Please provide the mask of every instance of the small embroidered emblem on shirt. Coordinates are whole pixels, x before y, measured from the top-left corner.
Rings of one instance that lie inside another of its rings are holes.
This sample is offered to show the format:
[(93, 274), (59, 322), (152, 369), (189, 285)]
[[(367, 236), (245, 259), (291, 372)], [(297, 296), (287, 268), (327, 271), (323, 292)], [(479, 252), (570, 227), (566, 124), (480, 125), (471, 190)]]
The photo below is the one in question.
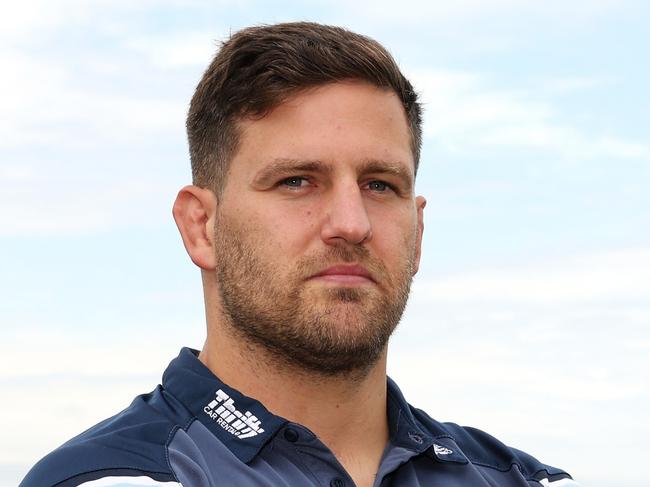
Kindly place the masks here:
[(249, 411), (243, 413), (236, 409), (232, 398), (220, 389), (219, 389), (214, 400), (204, 407), (204, 412), (220, 426), (231, 434), (241, 439), (249, 438), (264, 432), (261, 427), (261, 421)]
[(449, 455), (453, 453), (454, 452), (450, 449), (437, 444), (433, 444), (434, 449), (434, 453), (437, 455)]

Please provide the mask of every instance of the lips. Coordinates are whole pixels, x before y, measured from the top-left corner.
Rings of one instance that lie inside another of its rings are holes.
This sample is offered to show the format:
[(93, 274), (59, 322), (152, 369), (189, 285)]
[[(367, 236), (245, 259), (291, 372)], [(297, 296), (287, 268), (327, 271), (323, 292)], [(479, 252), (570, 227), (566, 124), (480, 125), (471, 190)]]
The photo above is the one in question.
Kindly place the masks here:
[(337, 265), (331, 266), (312, 276), (310, 279), (319, 279), (329, 281), (344, 283), (360, 283), (375, 282), (369, 271), (361, 265), (357, 264), (341, 264)]

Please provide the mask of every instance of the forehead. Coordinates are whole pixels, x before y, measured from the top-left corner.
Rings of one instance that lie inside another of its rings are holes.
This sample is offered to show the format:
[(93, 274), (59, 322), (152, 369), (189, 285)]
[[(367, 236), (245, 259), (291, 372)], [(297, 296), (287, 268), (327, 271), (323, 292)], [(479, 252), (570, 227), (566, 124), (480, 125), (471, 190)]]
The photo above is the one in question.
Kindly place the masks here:
[(262, 117), (241, 120), (238, 124), (240, 134), (238, 148), (232, 160), (231, 171), (235, 172), (252, 170), (256, 166), (276, 159), (317, 160), (336, 166), (360, 164), (370, 160), (389, 161), (393, 164), (402, 164), (414, 173), (414, 163), (411, 147), (411, 136), (405, 111), (398, 97), (392, 90), (379, 88), (366, 82), (346, 81), (315, 87), (293, 95)]

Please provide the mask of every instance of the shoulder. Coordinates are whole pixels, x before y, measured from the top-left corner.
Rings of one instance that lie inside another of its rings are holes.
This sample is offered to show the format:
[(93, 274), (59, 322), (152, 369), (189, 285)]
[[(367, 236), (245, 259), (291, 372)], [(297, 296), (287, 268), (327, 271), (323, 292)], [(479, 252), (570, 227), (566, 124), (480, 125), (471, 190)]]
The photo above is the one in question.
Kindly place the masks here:
[(114, 486), (180, 487), (168, 465), (166, 446), (171, 435), (179, 428), (185, 427), (192, 418), (177, 401), (159, 387), (151, 393), (136, 397), (129, 407), (115, 416), (105, 420), (62, 445), (38, 462), (25, 477), (19, 487), (107, 487)]
[(470, 463), (476, 466), (503, 472), (511, 470), (515, 465), (528, 482), (532, 482), (536, 485), (555, 487), (580, 487), (567, 472), (561, 469), (544, 464), (531, 455), (517, 449), (508, 446), (489, 434), (476, 428), (461, 426), (454, 423), (438, 423), (421, 410), (412, 407), (414, 416), (424, 429), (429, 430), (434, 437), (445, 437), (454, 441)]

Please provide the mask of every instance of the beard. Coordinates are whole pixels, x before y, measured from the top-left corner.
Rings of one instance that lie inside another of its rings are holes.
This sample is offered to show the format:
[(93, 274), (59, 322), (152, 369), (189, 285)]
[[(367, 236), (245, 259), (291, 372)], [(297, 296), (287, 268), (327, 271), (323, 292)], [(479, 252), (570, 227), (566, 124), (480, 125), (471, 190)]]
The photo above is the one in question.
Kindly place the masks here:
[[(274, 250), (271, 240), (249, 228), (244, 228), (228, 221), (222, 216), (216, 224), (215, 241), (217, 260), (216, 274), (224, 318), (233, 333), (252, 349), (264, 349), (275, 365), (284, 366), (324, 376), (358, 373), (364, 375), (379, 360), (404, 311), (412, 281), (415, 250), (412, 239), (405, 248), (413, 249), (404, 257), (404, 266), (392, 277), (382, 262), (371, 255), (366, 246), (345, 243), (327, 248), (317, 255), (305, 256), (296, 261), (288, 261), (283, 269), (279, 259), (284, 256), (275, 248), (275, 260), (264, 257), (264, 249)], [(337, 287), (310, 283), (308, 278), (328, 267), (342, 262), (355, 262), (364, 266), (373, 278), (374, 284), (358, 287)]]

